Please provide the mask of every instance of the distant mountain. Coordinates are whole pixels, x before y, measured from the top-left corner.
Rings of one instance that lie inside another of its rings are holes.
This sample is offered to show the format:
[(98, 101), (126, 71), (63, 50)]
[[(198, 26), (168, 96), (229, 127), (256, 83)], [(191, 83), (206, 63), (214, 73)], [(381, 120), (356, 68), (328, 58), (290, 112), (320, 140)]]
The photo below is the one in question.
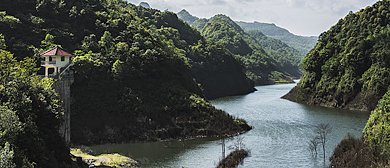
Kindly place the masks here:
[(202, 29), (206, 24), (209, 20), (205, 18), (202, 18), (197, 20), (192, 23), (191, 22), (191, 26), (195, 27), (197, 30), (201, 31)]
[[(236, 22), (239, 26), (245, 30), (259, 30), (265, 35), (272, 38), (281, 40), (281, 41), (294, 48), (304, 55), (308, 53), (314, 46), (317, 42), (318, 37), (314, 36), (308, 37), (302, 36), (298, 36), (291, 33), (287, 30), (283, 28), (279, 27), (274, 24), (256, 22), (250, 23), (238, 21)], [(202, 18), (201, 19), (197, 17), (192, 15), (184, 9), (178, 13), (177, 12), (178, 17), (187, 22), (200, 31), (205, 25), (208, 21), (208, 19)]]
[(259, 30), (264, 34), (269, 37), (281, 40), (290, 46), (293, 47), (303, 54), (307, 54), (315, 45), (317, 42), (318, 37), (314, 36), (308, 37), (295, 35), (291, 33), (287, 30), (283, 28), (279, 27), (274, 24), (256, 22), (250, 23), (244, 22), (238, 21), (240, 22), (235, 22), (239, 25), (244, 29), (247, 30)]
[[(222, 45), (235, 55), (237, 59), (241, 61), (245, 67), (245, 70), (248, 77), (254, 81), (256, 85), (273, 84), (283, 82), (292, 82), (291, 77), (300, 77), (299, 65), (293, 63), (293, 62), (290, 56), (295, 54), (294, 53), (284, 54), (283, 52), (272, 49), (272, 47), (278, 48), (275, 46), (268, 46), (264, 48), (259, 40), (263, 39), (257, 36), (262, 35), (264, 39), (269, 39), (260, 33), (262, 32), (250, 34), (246, 32), (238, 25), (227, 16), (223, 15), (217, 15), (208, 20), (208, 21), (202, 29), (201, 34), (205, 37), (212, 40), (218, 44)], [(298, 62), (304, 57), (300, 54), (300, 59)], [(261, 41), (265, 43), (265, 40)]]
[[(139, 17), (161, 29), (159, 32), (169, 39), (171, 39), (175, 46), (184, 51), (188, 61), (191, 66), (191, 74), (201, 86), (204, 94), (207, 99), (214, 99), (220, 97), (246, 94), (255, 91), (253, 81), (249, 80), (243, 70), (244, 68), (240, 62), (236, 60), (233, 54), (221, 46), (218, 46), (214, 43), (206, 40), (198, 31), (179, 19), (176, 14), (167, 11), (163, 12), (153, 9), (141, 10), (137, 11)], [(185, 13), (186, 11), (181, 12)]]
[(199, 18), (192, 15), (187, 11), (184, 9), (183, 10), (177, 13), (177, 16), (183, 20), (186, 21), (191, 24), (192, 23), (197, 20), (199, 19)]
[(290, 71), (296, 68), (292, 67), (293, 66), (301, 67), (301, 64), (304, 57), (304, 55), (302, 54), (296, 49), (277, 39), (271, 38), (263, 34), (261, 31), (257, 30), (251, 30), (247, 31), (244, 31), (252, 37), (257, 40), (258, 44), (260, 44), (268, 54), (274, 58), (280, 63), (283, 70), (289, 73), (293, 76), (298, 77), (302, 75), (302, 71)]
[[(222, 24), (228, 24), (232, 28), (231, 30), (238, 32), (239, 36), (245, 36), (247, 43), (235, 44), (228, 44), (235, 46), (233, 47), (224, 45), (233, 53), (241, 55), (245, 55), (252, 51), (249, 46), (250, 44), (251, 47), (255, 46), (270, 57), (271, 57), (278, 63), (276, 63), (280, 71), (284, 71), (290, 76), (295, 77), (299, 77), (302, 73), (299, 67), (303, 59), (304, 55), (297, 50), (291, 47), (280, 40), (271, 38), (268, 37), (258, 30), (243, 30), (238, 24), (227, 17), (228, 18), (222, 19), (227, 22)], [(219, 38), (214, 38), (215, 35), (211, 36), (207, 34), (218, 34), (219, 30), (215, 32), (208, 30), (204, 30), (207, 25), (212, 22), (213, 19), (218, 18), (224, 18), (223, 15), (219, 16), (218, 17), (214, 17), (210, 19), (198, 19), (191, 23), (191, 25), (200, 31), (206, 37), (208, 37), (218, 41), (223, 36), (227, 34), (219, 35)], [(186, 10), (182, 10), (178, 16), (181, 17), (184, 21), (188, 21), (191, 16)], [(250, 73), (250, 78), (255, 81), (256, 84), (264, 84), (265, 78), (261, 78), (253, 77), (257, 75)], [(220, 41), (225, 44), (230, 43), (225, 39), (229, 37), (224, 37), (226, 38)], [(230, 32), (232, 34), (226, 35), (232, 37), (239, 37), (234, 34)], [(271, 79), (271, 81), (275, 81), (275, 79)], [(230, 30), (223, 30), (226, 31)]]
[(151, 8), (149, 4), (146, 2), (141, 2), (139, 5), (145, 8)]

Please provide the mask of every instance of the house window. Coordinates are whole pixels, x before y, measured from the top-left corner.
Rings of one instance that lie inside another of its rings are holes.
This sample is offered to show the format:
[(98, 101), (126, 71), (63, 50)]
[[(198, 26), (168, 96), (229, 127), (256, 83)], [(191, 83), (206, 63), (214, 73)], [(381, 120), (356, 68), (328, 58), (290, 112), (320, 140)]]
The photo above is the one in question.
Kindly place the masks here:
[(61, 61), (65, 61), (65, 56), (61, 56)]
[(49, 60), (50, 61), (52, 61), (52, 57), (50, 55)]

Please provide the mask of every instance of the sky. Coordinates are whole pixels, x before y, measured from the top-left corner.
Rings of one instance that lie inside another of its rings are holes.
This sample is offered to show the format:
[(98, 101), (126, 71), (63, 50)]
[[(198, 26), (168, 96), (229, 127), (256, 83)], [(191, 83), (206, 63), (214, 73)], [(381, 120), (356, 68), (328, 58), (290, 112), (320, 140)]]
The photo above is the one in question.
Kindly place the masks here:
[(129, 2), (138, 5), (142, 2), (148, 2), (152, 9), (167, 10), (177, 13), (183, 9), (185, 9), (191, 14), (200, 18), (210, 18), (217, 14), (224, 14), (236, 21), (242, 21), (251, 22), (255, 21), (267, 23), (273, 23), (280, 27), (284, 28), (297, 35), (310, 36), (317, 36), (337, 23), (339, 19), (343, 18), (351, 11), (356, 12), (374, 4), (377, 0), (126, 0)]

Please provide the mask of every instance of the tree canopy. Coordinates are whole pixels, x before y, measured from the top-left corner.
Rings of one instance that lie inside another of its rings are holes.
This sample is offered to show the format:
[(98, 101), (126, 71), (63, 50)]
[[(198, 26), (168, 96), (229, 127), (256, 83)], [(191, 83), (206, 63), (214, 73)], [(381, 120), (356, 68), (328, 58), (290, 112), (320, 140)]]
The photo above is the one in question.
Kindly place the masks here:
[[(39, 54), (50, 46), (58, 44), (68, 51), (74, 51), (73, 68), (75, 75), (75, 82), (71, 88), (72, 97), (71, 104), (71, 141), (75, 144), (91, 144), (142, 141), (150, 141), (173, 138), (204, 136), (211, 136), (223, 134), (232, 134), (250, 129), (248, 125), (235, 122), (231, 116), (220, 110), (215, 109), (212, 105), (208, 103), (205, 96), (218, 97), (234, 86), (225, 85), (224, 82), (237, 81), (242, 87), (241, 94), (253, 91), (253, 84), (246, 77), (239, 62), (226, 50), (204, 39), (197, 30), (180, 20), (174, 13), (167, 11), (162, 12), (157, 10), (134, 5), (122, 0), (71, 0), (67, 1), (47, 0), (32, 1), (8, 0), (0, 8), (0, 34), (0, 47), (8, 50), (15, 54), (16, 59), (33, 58), (37, 60), (35, 66), (39, 66), (40, 60)], [(209, 89), (212, 82), (214, 87), (218, 85), (223, 86), (224, 90), (214, 93)], [(230, 74), (235, 74), (232, 79), (227, 75), (220, 79), (214, 80), (209, 79), (220, 74)], [(210, 91), (203, 94), (202, 87)], [(230, 94), (238, 93), (226, 92)]]
[(310, 104), (369, 111), (374, 109), (379, 99), (385, 94), (390, 83), (389, 72), (390, 63), (388, 59), (389, 55), (389, 42), (390, 29), (388, 24), (390, 19), (388, 10), (390, 6), (390, 1), (379, 1), (373, 5), (354, 13), (349, 14), (330, 29), (320, 35), (317, 45), (308, 53), (303, 62), (304, 76), (298, 85), (286, 98)]
[(2, 167), (63, 167), (70, 163), (69, 151), (58, 131), (63, 112), (57, 95), (51, 87), (53, 82), (48, 79), (42, 79), (34, 74), (36, 71), (34, 60), (27, 58), (21, 61), (17, 61), (11, 53), (0, 49), (0, 137), (1, 163)]
[[(290, 51), (281, 49), (282, 48), (276, 47), (272, 48), (271, 46), (280, 44), (283, 45), (280, 41), (276, 42), (266, 37), (260, 32), (246, 32), (238, 25), (228, 17), (224, 15), (217, 15), (208, 20), (208, 21), (202, 29), (201, 32), (205, 37), (214, 41), (218, 44), (220, 44), (227, 48), (231, 53), (235, 54), (237, 59), (244, 65), (247, 76), (258, 85), (265, 84), (271, 84), (281, 82), (292, 82), (292, 77), (300, 77), (299, 64), (302, 55), (286, 45), (283, 47), (290, 49)], [(292, 60), (296, 59), (295, 62)]]

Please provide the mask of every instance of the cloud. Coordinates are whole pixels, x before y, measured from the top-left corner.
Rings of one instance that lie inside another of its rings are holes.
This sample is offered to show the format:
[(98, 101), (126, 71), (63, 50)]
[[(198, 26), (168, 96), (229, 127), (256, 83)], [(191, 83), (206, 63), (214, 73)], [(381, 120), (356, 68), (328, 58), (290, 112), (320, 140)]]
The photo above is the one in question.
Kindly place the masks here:
[(180, 10), (185, 9), (195, 16), (202, 18), (209, 18), (217, 14), (224, 14), (230, 16), (233, 20), (246, 21), (250, 22), (255, 21), (261, 22), (274, 23), (279, 26), (286, 28), (294, 33), (304, 35), (318, 35), (329, 28), (351, 11), (357, 11), (375, 3), (378, 0), (128, 0), (128, 1), (137, 5), (141, 2), (144, 1), (148, 2), (152, 8), (163, 10), (167, 9), (174, 12), (179, 12)]
[(357, 10), (363, 8), (365, 8), (365, 5), (372, 4), (378, 0), (309, 0), (311, 1), (305, 0), (284, 0), (290, 7), (299, 8), (303, 8), (307, 10), (310, 10), (317, 13), (324, 13), (341, 14), (345, 14), (345, 13), (350, 11), (351, 10)]
[(224, 0), (209, 0), (210, 2), (210, 4), (217, 5), (228, 5), (228, 2)]

